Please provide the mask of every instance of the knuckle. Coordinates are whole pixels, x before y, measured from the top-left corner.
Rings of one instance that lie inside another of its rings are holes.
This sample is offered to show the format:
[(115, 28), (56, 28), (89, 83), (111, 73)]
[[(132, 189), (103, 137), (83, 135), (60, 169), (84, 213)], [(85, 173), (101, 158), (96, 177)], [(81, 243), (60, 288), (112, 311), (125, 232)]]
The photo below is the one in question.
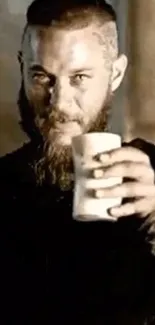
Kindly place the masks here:
[(121, 190), (120, 186), (114, 186), (108, 189), (107, 187), (107, 191), (109, 191), (109, 195), (111, 195), (115, 197), (115, 196), (119, 195)]
[(136, 183), (138, 182), (131, 182), (130, 184), (129, 182), (128, 191), (128, 195), (134, 197), (138, 195), (139, 191), (139, 184)]
[(127, 205), (124, 205), (124, 207), (122, 207), (122, 212), (121, 210), (122, 215), (126, 216), (128, 213), (129, 209), (128, 209)]
[(148, 181), (154, 184), (155, 180), (155, 174), (153, 168), (151, 166), (147, 166), (145, 165), (143, 169), (143, 177), (144, 177), (148, 180), (150, 180)]
[(137, 213), (136, 208), (137, 207), (133, 204), (130, 204), (129, 208), (128, 209), (130, 215), (132, 215), (136, 213)]
[(152, 188), (152, 195), (151, 195), (153, 199), (153, 203), (155, 207), (155, 185), (153, 185)]
[(139, 213), (143, 210), (144, 206), (144, 204), (141, 200), (135, 204), (135, 213)]
[(132, 171), (133, 169), (133, 163), (128, 161), (128, 162), (125, 163), (125, 167), (127, 171)]
[(151, 206), (150, 208), (149, 200), (145, 198), (146, 199), (144, 199), (137, 201), (136, 206), (136, 213), (139, 213), (141, 216), (145, 216), (147, 214), (151, 211)]
[(151, 178), (154, 184), (155, 182), (155, 174), (153, 168), (150, 168), (149, 172), (150, 180)]
[(112, 169), (115, 174), (117, 175), (117, 173), (122, 173), (124, 169), (124, 166), (122, 164), (116, 163), (116, 165), (112, 168), (114, 169)]
[(135, 206), (134, 208), (133, 204), (129, 203), (124, 206), (124, 211), (123, 212), (124, 216), (126, 216), (131, 215), (135, 213), (134, 210), (135, 212)]
[(126, 195), (126, 197), (130, 195), (131, 191), (132, 185), (131, 186), (128, 182), (128, 184), (124, 184), (122, 188), (124, 195), (125, 197)]
[(143, 154), (143, 159), (146, 164), (150, 165), (150, 159), (148, 155), (144, 153)]

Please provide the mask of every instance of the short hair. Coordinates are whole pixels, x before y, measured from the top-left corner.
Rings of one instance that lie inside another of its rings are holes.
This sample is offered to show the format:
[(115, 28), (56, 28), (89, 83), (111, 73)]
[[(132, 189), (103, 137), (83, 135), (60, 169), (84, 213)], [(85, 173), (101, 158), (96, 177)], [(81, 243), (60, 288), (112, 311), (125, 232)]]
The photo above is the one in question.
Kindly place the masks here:
[(98, 33), (98, 38), (101, 45), (104, 44), (108, 51), (109, 56), (112, 58), (116, 58), (118, 54), (118, 33), (116, 19), (116, 14), (112, 6), (103, 0), (65, 0), (56, 0), (53, 5), (52, 0), (34, 0), (28, 8), (26, 15), (26, 25), (23, 33), (22, 42), (23, 45), (25, 38), (29, 26), (37, 26), (48, 27), (52, 26), (69, 30), (85, 28), (94, 23), (97, 26), (101, 28), (101, 32)]

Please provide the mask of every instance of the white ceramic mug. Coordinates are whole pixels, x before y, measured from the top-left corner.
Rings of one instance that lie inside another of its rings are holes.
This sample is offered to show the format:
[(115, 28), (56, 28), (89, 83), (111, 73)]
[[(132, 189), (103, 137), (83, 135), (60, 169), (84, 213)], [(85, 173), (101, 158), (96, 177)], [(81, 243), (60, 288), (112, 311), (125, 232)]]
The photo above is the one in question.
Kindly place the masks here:
[(85, 221), (106, 220), (115, 221), (116, 219), (109, 215), (107, 210), (112, 207), (120, 205), (122, 200), (120, 197), (106, 198), (96, 198), (91, 195), (91, 190), (112, 186), (118, 184), (122, 183), (122, 178), (118, 177), (113, 177), (105, 179), (96, 179), (92, 177), (92, 169), (102, 168), (102, 163), (98, 162), (93, 159), (94, 156), (100, 153), (109, 151), (109, 150), (121, 147), (121, 139), (120, 135), (111, 133), (101, 132), (96, 132), (94, 133), (89, 133), (78, 136), (72, 138), (72, 148), (74, 168), (74, 172), (75, 182), (74, 186), (73, 209), (73, 218), (80, 221)]

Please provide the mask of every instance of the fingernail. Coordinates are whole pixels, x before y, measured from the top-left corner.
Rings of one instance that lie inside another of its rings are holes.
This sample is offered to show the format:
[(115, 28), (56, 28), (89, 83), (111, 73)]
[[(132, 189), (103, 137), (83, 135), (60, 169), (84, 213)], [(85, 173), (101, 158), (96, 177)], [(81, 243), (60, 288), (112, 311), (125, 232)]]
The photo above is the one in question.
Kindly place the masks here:
[(103, 176), (103, 171), (101, 170), (95, 170), (94, 173), (94, 177), (97, 178), (102, 178)]
[(99, 158), (99, 159), (102, 163), (106, 162), (105, 163), (109, 161), (109, 155), (107, 154), (101, 154)]
[(97, 190), (96, 193), (96, 197), (98, 198), (102, 198), (103, 196), (103, 191), (99, 190)]
[(109, 212), (111, 215), (115, 214), (115, 208), (111, 208), (110, 210), (109, 208)]
[(119, 212), (119, 208), (111, 208), (110, 210), (110, 214), (113, 215), (117, 215)]

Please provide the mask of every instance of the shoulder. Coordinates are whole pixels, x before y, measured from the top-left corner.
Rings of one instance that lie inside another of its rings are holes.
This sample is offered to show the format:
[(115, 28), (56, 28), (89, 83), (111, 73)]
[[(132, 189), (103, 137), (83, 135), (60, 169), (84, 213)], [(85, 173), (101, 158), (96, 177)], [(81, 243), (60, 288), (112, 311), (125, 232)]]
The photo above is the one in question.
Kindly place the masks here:
[(18, 175), (20, 175), (19, 174), (24, 166), (26, 166), (28, 159), (28, 152), (30, 151), (29, 144), (25, 144), (25, 145), (17, 150), (7, 154), (6, 155), (1, 157), (0, 160), (0, 180), (3, 181), (1, 180), (7, 181), (8, 179), (12, 179)]
[(31, 144), (26, 144), (20, 148), (15, 151), (4, 156), (0, 158), (0, 201), (7, 202), (11, 201), (14, 197), (18, 196), (18, 198), (21, 194), (23, 190), (22, 189), (33, 182), (34, 182), (32, 165), (31, 163), (33, 159), (33, 157), (32, 152), (33, 152)]

